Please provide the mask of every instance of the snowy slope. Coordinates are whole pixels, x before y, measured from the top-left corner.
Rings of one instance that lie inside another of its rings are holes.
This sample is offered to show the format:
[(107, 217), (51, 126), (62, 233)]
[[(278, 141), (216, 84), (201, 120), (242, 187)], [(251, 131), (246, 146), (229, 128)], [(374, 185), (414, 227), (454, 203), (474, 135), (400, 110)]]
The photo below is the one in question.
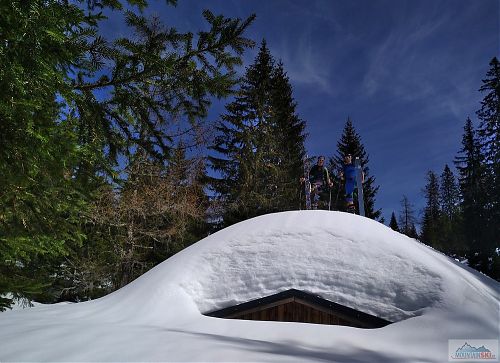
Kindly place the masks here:
[[(36, 307), (29, 310), (0, 313), (0, 361), (321, 361), (356, 362), (444, 362), (448, 360), (448, 339), (498, 339), (500, 284), (377, 222), (357, 216), (338, 212), (304, 211), (273, 214), (242, 222), (206, 238), (169, 259), (124, 288), (101, 299), (78, 304)], [(396, 322), (381, 329), (366, 330), (348, 327), (294, 323), (227, 320), (207, 317), (203, 313), (280, 292), (292, 288), (307, 291), (338, 303)]]

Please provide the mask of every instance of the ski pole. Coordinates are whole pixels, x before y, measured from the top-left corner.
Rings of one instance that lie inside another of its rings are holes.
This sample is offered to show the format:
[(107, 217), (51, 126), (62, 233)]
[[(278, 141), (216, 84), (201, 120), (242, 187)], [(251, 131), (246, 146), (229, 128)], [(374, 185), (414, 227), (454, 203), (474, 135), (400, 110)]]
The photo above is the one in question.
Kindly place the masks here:
[(336, 206), (338, 202), (338, 198), (341, 186), (339, 184), (339, 188), (338, 186), (336, 196), (335, 201)]
[(331, 187), (329, 187), (329, 199), (328, 210), (331, 211)]
[(339, 205), (338, 204), (338, 198), (340, 190), (342, 186), (341, 185), (341, 178), (338, 178), (338, 185), (335, 201), (335, 206)]
[(299, 203), (299, 210), (301, 210), (302, 196), (302, 188), (303, 188), (301, 184), (300, 188)]

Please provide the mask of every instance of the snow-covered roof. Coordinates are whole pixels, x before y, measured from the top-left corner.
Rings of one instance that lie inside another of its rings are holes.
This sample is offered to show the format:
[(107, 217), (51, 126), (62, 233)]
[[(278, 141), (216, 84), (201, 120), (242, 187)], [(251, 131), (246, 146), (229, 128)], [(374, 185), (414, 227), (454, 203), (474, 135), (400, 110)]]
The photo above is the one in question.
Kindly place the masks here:
[(171, 264), (189, 265), (192, 273), (184, 275), (179, 285), (191, 296), (201, 312), (218, 309), (293, 288), (315, 294), (327, 299), (392, 321), (396, 321), (420, 314), (422, 310), (439, 303), (446, 291), (439, 270), (443, 260), (450, 264), (445, 258), (419, 243), (393, 231), (378, 222), (366, 219), (360, 224), (358, 218), (344, 213), (331, 213), (318, 211), (311, 213), (290, 212), (264, 216), (235, 225), (200, 242), (172, 259)]
[[(447, 339), (466, 338), (497, 339), (500, 284), (418, 242), (394, 231), (375, 221), (345, 213), (321, 211), (297, 211), (266, 215), (237, 224), (212, 235), (182, 251), (115, 293), (91, 302), (61, 306), (36, 307), (27, 311), (0, 313), (0, 360), (92, 360), (200, 360), (313, 360), (317, 358), (343, 361), (357, 353), (359, 361), (388, 361), (387, 357), (396, 357), (398, 362), (423, 360), (441, 362), (447, 360)], [(256, 322), (228, 320), (206, 317), (201, 314), (290, 289), (302, 290), (349, 307), (398, 323), (372, 331), (336, 326), (301, 325), (300, 329), (286, 329), (299, 323)], [(60, 339), (65, 343), (51, 351), (45, 346), (55, 339)], [(321, 350), (322, 354), (315, 354), (311, 349)], [(89, 352), (89, 344), (97, 348)]]

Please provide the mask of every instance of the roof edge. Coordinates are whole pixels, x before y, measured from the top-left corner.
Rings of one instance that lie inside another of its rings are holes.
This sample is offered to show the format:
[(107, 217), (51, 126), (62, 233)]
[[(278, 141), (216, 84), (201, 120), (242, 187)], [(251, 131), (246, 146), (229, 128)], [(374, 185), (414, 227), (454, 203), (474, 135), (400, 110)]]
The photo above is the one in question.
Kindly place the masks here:
[(233, 306), (205, 313), (204, 315), (213, 317), (224, 318), (228, 317), (242, 311), (253, 309), (278, 302), (282, 300), (293, 298), (301, 300), (316, 306), (333, 314), (339, 315), (357, 323), (361, 326), (369, 328), (376, 328), (383, 327), (392, 323), (387, 320), (346, 306), (327, 300), (318, 295), (316, 295), (300, 290), (294, 289), (291, 289), (253, 300)]

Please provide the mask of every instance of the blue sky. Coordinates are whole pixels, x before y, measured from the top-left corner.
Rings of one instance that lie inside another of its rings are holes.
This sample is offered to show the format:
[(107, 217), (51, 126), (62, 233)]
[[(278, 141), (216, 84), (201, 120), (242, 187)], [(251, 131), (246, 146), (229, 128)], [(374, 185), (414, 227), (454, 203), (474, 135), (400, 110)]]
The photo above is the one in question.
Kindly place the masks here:
[[(162, 1), (153, 1), (148, 13), (158, 15), (166, 25), (174, 26), (181, 31), (194, 31), (207, 28), (200, 12), (206, 8), (226, 16), (244, 18), (255, 12), (257, 18), (246, 34), (258, 43), (265, 38), (274, 57), (282, 60), (293, 87), (299, 116), (307, 122), (308, 137), (306, 147), (310, 155), (333, 155), (346, 120), (350, 116), (370, 157), (370, 169), (380, 187), (376, 206), (382, 209), (387, 222), (392, 211), (399, 212), (402, 195), (406, 194), (419, 211), (424, 203), (422, 192), (427, 170), (433, 170), (440, 175), (446, 163), (451, 164), (460, 146), (463, 125), (469, 115), (474, 121), (482, 96), (478, 91), (492, 57), (499, 55), (500, 35), (499, 25), (500, 9), (499, 0), (331, 0), (303, 1), (281, 0), (180, 0), (176, 8), (164, 6)], [(123, 30), (118, 19), (111, 18), (105, 29), (118, 36)], [(244, 55), (245, 66), (251, 65), (259, 46)], [(223, 102), (214, 104), (210, 117), (215, 119), (225, 106)]]

